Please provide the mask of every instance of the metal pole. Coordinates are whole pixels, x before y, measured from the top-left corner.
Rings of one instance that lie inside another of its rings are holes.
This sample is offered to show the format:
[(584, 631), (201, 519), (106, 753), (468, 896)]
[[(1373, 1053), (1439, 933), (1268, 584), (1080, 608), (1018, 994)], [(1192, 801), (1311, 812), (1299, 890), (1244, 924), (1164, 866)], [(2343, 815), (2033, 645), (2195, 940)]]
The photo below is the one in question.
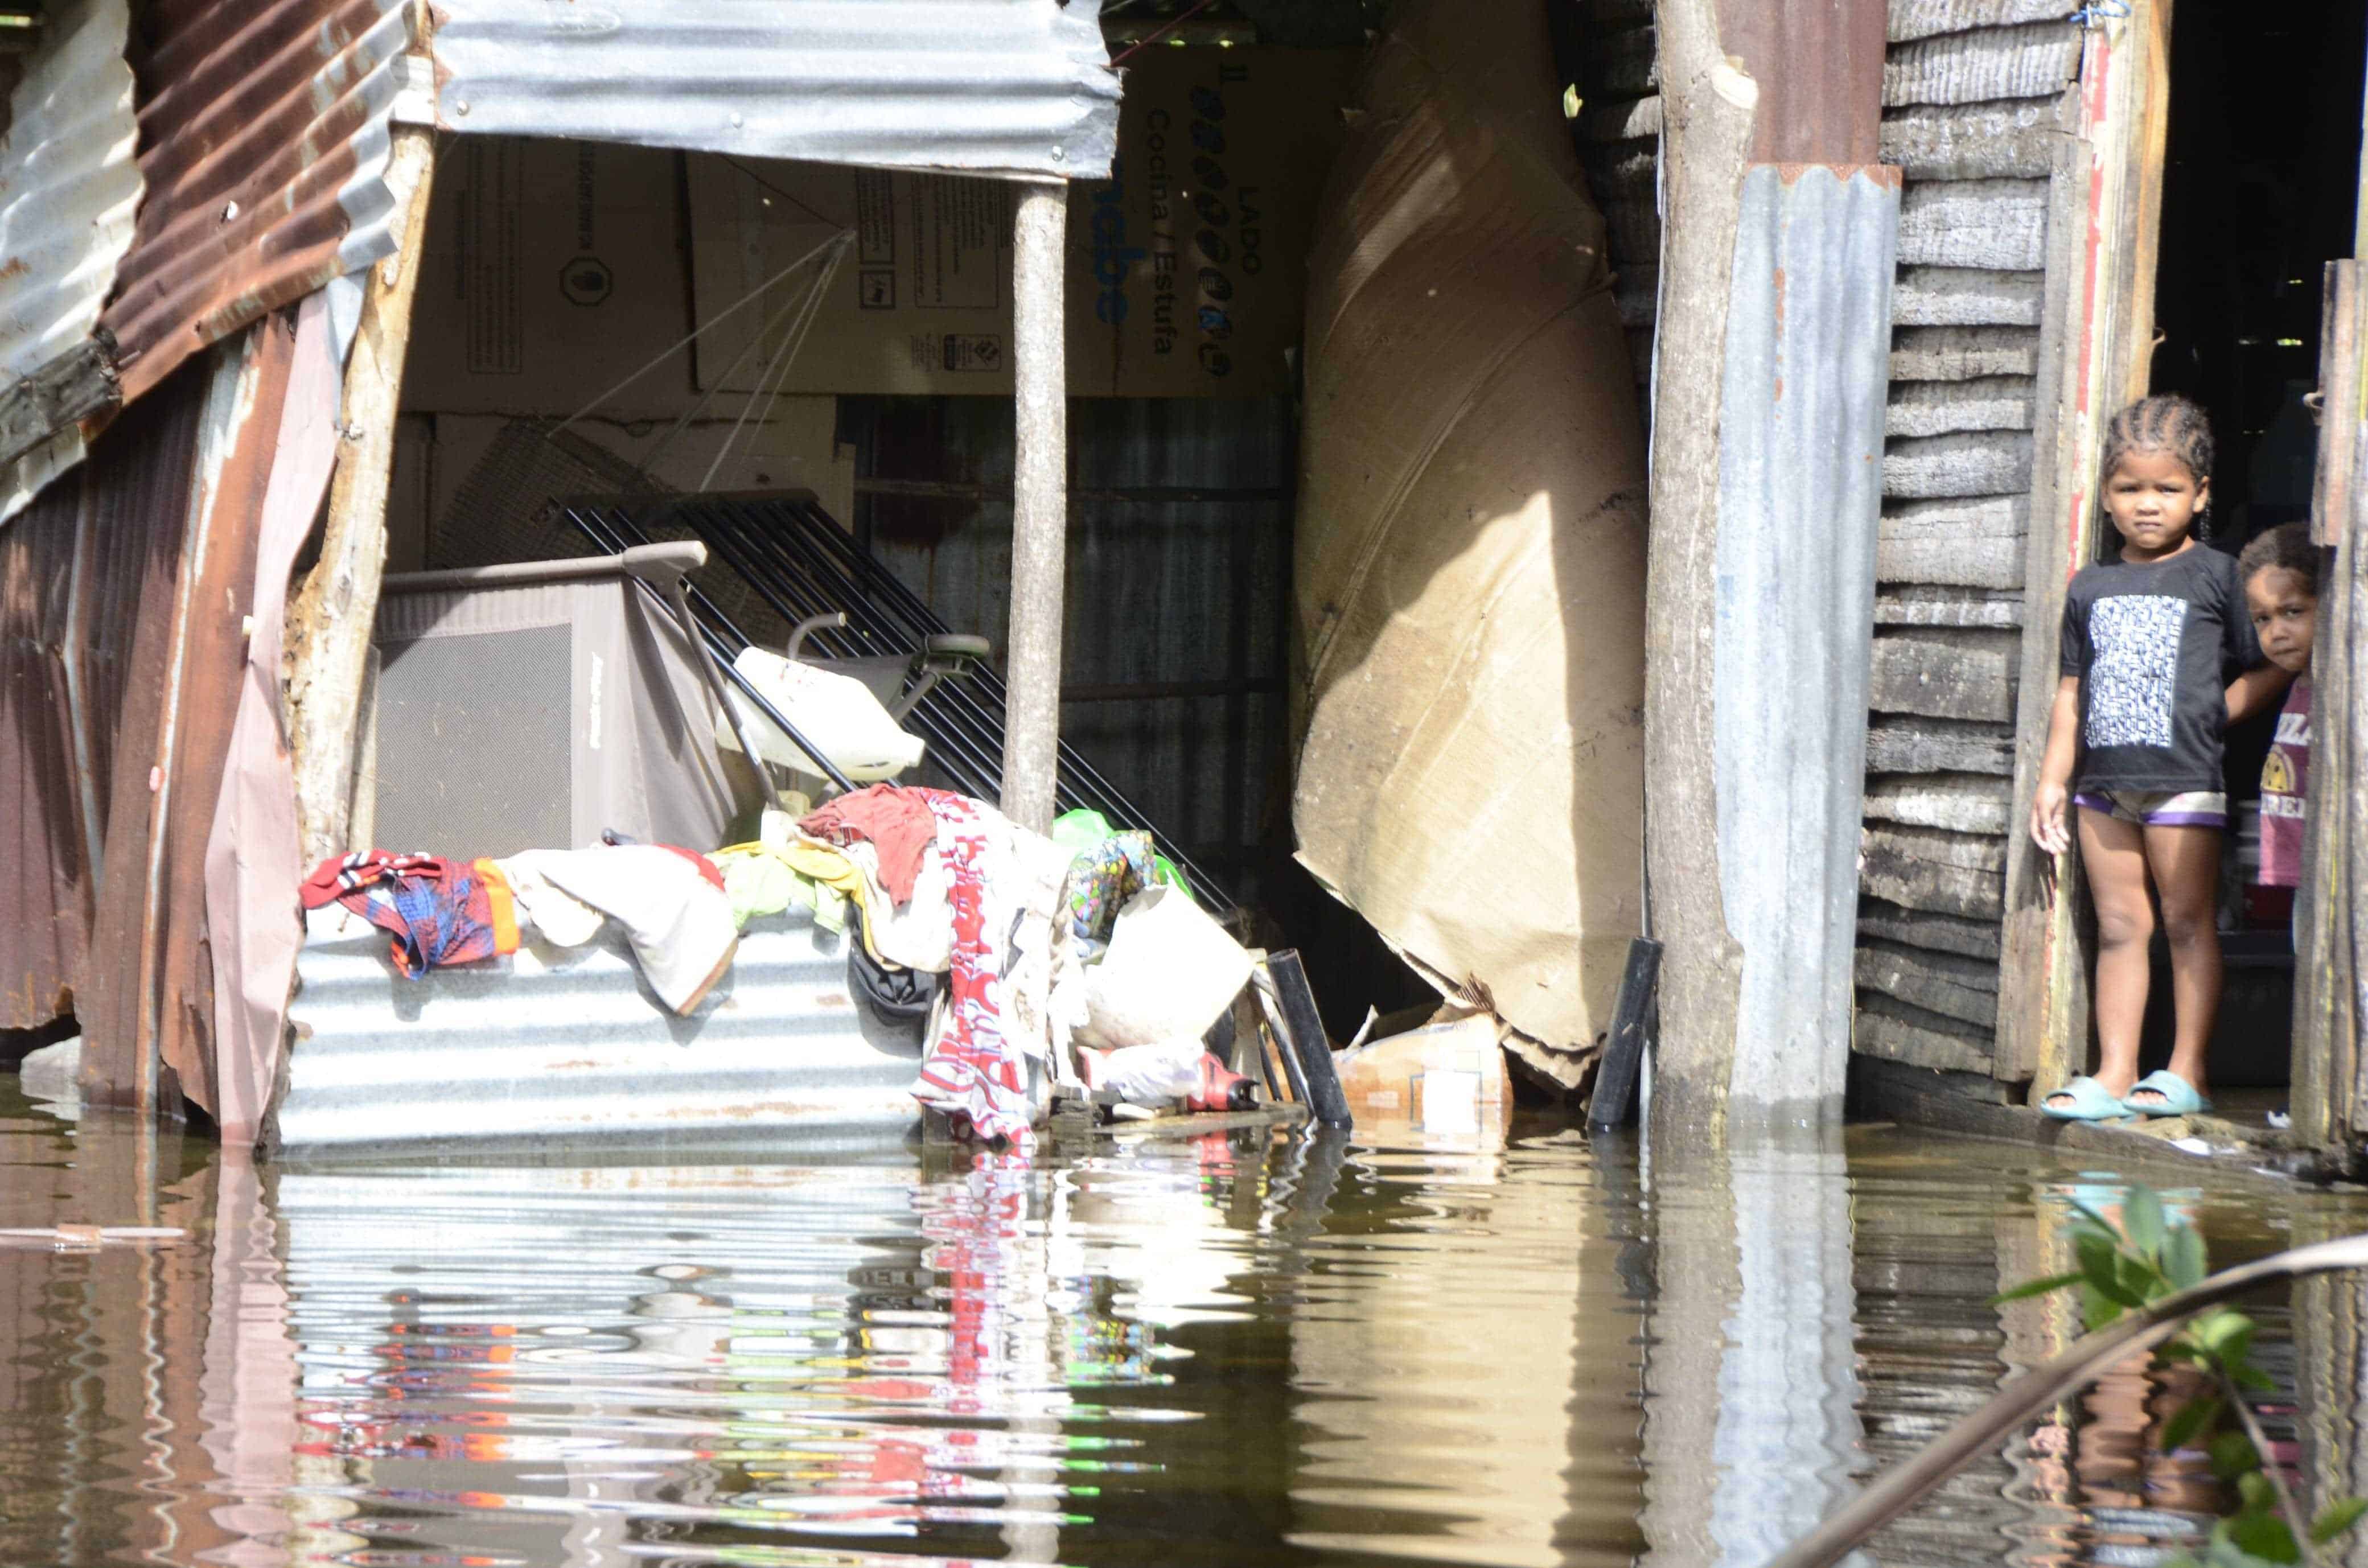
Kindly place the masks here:
[(1065, 185), (1033, 183), (1022, 186), (1016, 210), (1013, 257), (1016, 438), (1011, 586), (1008, 661), (1008, 683), (1001, 807), (1016, 824), (1043, 832), (1053, 818), (1057, 769), (1066, 517), (1065, 384), (1063, 286)]

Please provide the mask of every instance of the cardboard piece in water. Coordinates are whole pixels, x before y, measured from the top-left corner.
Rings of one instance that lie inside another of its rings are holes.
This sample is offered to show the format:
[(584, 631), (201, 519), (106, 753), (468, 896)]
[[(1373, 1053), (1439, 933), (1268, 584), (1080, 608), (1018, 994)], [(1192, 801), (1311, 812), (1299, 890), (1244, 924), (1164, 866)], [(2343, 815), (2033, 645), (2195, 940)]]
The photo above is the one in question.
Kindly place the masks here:
[(1604, 254), (1604, 232), (1558, 115), (1545, 16), (1539, 0), (1492, 6), (1414, 0), (1376, 47), (1311, 255), (1305, 427), (1293, 585), (1304, 679), (1293, 818), (1303, 863), (1446, 991), (1471, 985), (1542, 1052), (1508, 1041), (1529, 1065), (1574, 1086), (1611, 1006), (1642, 911), (1645, 471), (1642, 430)]
[[(470, 136), (456, 138), (438, 162), (403, 394), (406, 412), (569, 415), (681, 340), (689, 330), (689, 296), (681, 251), (678, 153), (633, 146), (527, 138)], [(678, 414), (695, 399), (686, 352), (665, 358), (605, 406), (616, 412), (652, 415)]]
[[(1076, 395), (1261, 397), (1291, 390), (1289, 351), (1300, 339), (1309, 223), (1343, 129), (1339, 111), (1356, 56), (1349, 51), (1155, 48), (1127, 73), (1112, 177), (1069, 186), (1065, 330), (1069, 391)], [(801, 163), (691, 159), (694, 295), (700, 321), (709, 322), (806, 256), (812, 258), (698, 344), (699, 385), (744, 392), (1010, 394), (1012, 182)], [(780, 356), (824, 271), (827, 245), (840, 233), (852, 234), (791, 358)]]

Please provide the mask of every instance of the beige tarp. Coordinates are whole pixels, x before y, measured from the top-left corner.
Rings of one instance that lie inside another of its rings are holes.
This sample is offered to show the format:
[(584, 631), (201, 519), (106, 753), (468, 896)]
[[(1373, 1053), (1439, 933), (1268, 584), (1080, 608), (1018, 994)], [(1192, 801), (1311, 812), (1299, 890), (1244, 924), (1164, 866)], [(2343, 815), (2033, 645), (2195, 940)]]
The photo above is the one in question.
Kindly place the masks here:
[(1295, 554), (1304, 733), (1293, 807), (1302, 861), (1443, 986), (1475, 983), (1513, 1028), (1554, 1048), (1586, 1048), (1605, 1027), (1628, 940), (1641, 931), (1645, 458), (1630, 366), (1611, 296), (1603, 232), (1563, 124), (1543, 7), (1533, 0), (1486, 6), (1417, 0), (1376, 48), (1319, 220), (1310, 267), (1306, 434)]

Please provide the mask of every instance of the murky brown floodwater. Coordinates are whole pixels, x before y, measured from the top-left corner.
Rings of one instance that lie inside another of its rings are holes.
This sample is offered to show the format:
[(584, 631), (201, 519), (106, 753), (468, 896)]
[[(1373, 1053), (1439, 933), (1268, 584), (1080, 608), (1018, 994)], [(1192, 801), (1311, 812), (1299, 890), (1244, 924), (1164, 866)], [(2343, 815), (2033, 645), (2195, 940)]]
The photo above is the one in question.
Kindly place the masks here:
[[(2001, 1284), (2060, 1266), (2055, 1233), (2068, 1192), (2112, 1181), (2018, 1150), (1862, 1130), (1822, 1144), (1648, 1162), (1551, 1126), (1520, 1127), (1501, 1153), (1408, 1151), (1242, 1137), (1148, 1142), (1064, 1161), (503, 1168), (461, 1165), (254, 1171), (192, 1142), (51, 1120), (0, 1085), (0, 1226), (172, 1227), (184, 1236), (69, 1244), (11, 1236), (0, 1259), (0, 1562), (422, 1565), (1284, 1564), (1304, 1562), (1749, 1564), (1816, 1517), (1853, 1478), (1911, 1449), (2076, 1330), (2060, 1305), (1986, 1306)], [(1886, 1563), (2146, 1562), (2211, 1489), (2181, 1465), (2139, 1461), (2150, 1386), (2124, 1378), (1976, 1468), (1879, 1543)], [(2269, 1413), (2314, 1478), (2361, 1463), (2353, 1437), (2360, 1383), (2361, 1293), (2349, 1283), (2265, 1308), (2269, 1359), (2296, 1392)], [(2368, 1221), (2346, 1199), (2224, 1185), (2185, 1190), (2223, 1262)]]

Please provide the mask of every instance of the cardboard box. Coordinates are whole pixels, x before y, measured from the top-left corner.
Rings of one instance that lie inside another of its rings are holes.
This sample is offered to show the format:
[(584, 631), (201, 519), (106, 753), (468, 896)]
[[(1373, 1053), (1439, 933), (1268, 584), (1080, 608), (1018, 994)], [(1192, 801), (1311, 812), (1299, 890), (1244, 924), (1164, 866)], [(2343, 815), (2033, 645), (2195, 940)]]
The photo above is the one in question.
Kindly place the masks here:
[[(1065, 331), (1070, 390), (1076, 395), (1268, 397), (1292, 390), (1289, 350), (1299, 342), (1310, 224), (1342, 130), (1338, 109), (1357, 59), (1355, 51), (1157, 48), (1127, 74), (1114, 177), (1069, 187)], [(1009, 394), (1011, 183), (994, 179), (697, 156), (689, 161), (694, 297), (702, 323), (763, 291), (697, 346), (698, 384), (742, 392)], [(780, 353), (817, 286), (823, 293), (792, 358)], [(831, 240), (853, 235), (833, 271), (825, 267)]]
[[(541, 139), (469, 136), (453, 139), (438, 159), (403, 396), (405, 411), (569, 415), (686, 336), (692, 322), (681, 234), (681, 177), (678, 153), (623, 145)], [(619, 414), (677, 415), (696, 401), (687, 349), (657, 365), (609, 405)]]

